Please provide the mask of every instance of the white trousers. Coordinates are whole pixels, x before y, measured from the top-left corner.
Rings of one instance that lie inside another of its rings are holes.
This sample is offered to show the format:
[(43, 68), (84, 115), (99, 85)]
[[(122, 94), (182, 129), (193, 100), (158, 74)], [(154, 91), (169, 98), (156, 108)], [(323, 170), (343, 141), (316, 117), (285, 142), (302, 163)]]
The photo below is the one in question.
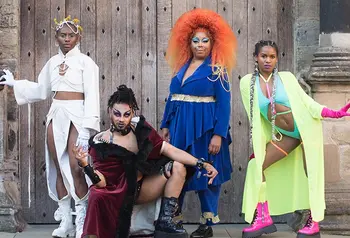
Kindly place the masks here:
[[(54, 140), (58, 161), (64, 184), (67, 190), (69, 196), (73, 197), (74, 201), (79, 201), (80, 199), (76, 194), (72, 175), (69, 162), (69, 157), (67, 149), (68, 136), (71, 123), (74, 125), (78, 132), (81, 130), (81, 126), (84, 114), (84, 100), (56, 100), (54, 99), (47, 115), (45, 149), (46, 170), (48, 193), (52, 200), (59, 201), (56, 188), (57, 171), (53, 161), (50, 157), (47, 142), (47, 128), (50, 123), (52, 124)], [(86, 179), (88, 186), (91, 184), (90, 180)]]

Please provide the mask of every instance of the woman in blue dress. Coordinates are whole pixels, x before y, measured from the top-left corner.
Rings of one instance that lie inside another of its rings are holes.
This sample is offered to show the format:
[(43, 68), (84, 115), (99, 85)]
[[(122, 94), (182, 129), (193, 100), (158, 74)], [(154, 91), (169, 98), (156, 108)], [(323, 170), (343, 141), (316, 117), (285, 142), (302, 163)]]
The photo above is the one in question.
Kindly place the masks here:
[(168, 98), (161, 126), (163, 138), (175, 146), (188, 152), (198, 158), (202, 158), (212, 163), (219, 173), (211, 185), (208, 185), (208, 178), (197, 171), (195, 176), (188, 180), (183, 190), (183, 195), (188, 191), (192, 190), (197, 191), (201, 205), (200, 227), (192, 233), (190, 237), (213, 237), (213, 231), (211, 226), (219, 222), (218, 209), (218, 204), (221, 185), (230, 179), (232, 170), (229, 148), (231, 141), (229, 130), (230, 110), (230, 86), (227, 74), (231, 72), (235, 62), (236, 38), (230, 27), (221, 16), (211, 10), (195, 9), (184, 14), (179, 18), (171, 32), (167, 53), (167, 59), (173, 72), (173, 76), (170, 86), (170, 94)]

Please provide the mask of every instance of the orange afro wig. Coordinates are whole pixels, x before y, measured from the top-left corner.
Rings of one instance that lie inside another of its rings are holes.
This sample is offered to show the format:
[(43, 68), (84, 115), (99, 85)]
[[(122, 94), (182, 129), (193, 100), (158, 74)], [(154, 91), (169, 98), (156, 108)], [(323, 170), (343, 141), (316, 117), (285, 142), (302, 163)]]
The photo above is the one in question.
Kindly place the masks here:
[(214, 67), (224, 68), (229, 74), (235, 65), (237, 42), (236, 38), (230, 26), (220, 15), (213, 11), (205, 9), (197, 9), (192, 10), (185, 13), (178, 19), (173, 28), (170, 35), (166, 56), (166, 58), (174, 74), (178, 72), (181, 67), (192, 57), (192, 52), (190, 46), (191, 38), (198, 29), (205, 29), (208, 31), (213, 43), (212, 48), (211, 55), (213, 71), (214, 73)]

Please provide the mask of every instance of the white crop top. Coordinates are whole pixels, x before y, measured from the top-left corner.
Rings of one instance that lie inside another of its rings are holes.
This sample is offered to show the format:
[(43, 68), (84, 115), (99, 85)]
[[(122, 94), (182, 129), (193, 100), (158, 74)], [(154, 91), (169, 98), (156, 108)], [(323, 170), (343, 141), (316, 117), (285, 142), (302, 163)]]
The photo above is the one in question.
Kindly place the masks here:
[[(89, 122), (89, 119), (96, 118), (96, 116), (99, 121), (100, 113), (99, 78), (99, 68), (91, 58), (86, 55), (81, 53), (77, 45), (65, 55), (59, 50), (58, 54), (50, 58), (39, 74), (37, 82), (26, 80), (16, 80), (14, 86), (14, 92), (17, 103), (20, 105), (31, 103), (47, 99), (53, 92), (63, 91), (70, 92), (77, 92), (84, 93), (84, 113), (87, 120), (87, 125), (83, 126), (88, 128), (95, 129), (97, 121)], [(63, 63), (68, 67), (63, 77), (59, 73), (59, 67)]]
[[(91, 60), (89, 57), (81, 53), (79, 49), (75, 47), (64, 56), (61, 51), (50, 59), (50, 69), (51, 91), (58, 91), (77, 92), (84, 93), (83, 82), (83, 73), (86, 69), (85, 65), (87, 60)], [(62, 77), (59, 73), (59, 68), (61, 64), (65, 64), (68, 67), (64, 75)]]

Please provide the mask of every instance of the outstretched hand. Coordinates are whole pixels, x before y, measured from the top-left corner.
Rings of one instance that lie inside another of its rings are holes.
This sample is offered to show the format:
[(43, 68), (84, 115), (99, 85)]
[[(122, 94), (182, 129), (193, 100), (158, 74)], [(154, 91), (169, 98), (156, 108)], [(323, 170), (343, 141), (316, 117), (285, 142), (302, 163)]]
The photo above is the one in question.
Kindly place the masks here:
[(218, 172), (215, 168), (214, 166), (213, 166), (209, 163), (205, 162), (203, 168), (208, 172), (202, 176), (206, 176), (210, 178), (208, 182), (209, 185), (213, 183), (214, 178), (217, 176)]
[(350, 102), (348, 102), (344, 107), (337, 111), (324, 107), (321, 113), (321, 116), (325, 118), (341, 118), (345, 116), (350, 116), (350, 112), (349, 114), (348, 111), (350, 107)]
[(349, 110), (350, 106), (350, 102), (348, 102), (344, 107), (340, 109), (340, 112), (341, 116), (350, 116), (350, 113), (346, 112)]

